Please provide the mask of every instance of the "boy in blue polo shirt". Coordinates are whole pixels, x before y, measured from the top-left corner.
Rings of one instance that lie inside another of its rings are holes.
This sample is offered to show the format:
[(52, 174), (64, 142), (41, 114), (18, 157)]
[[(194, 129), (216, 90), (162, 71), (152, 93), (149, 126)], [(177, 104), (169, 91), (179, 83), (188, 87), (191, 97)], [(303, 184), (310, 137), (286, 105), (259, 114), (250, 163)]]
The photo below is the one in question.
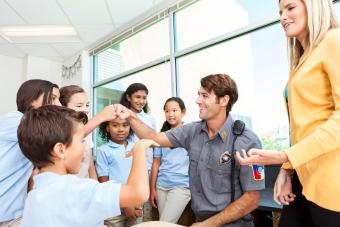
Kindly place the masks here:
[(37, 109), (33, 109), (25, 114), (18, 128), (19, 145), (23, 153), (40, 171), (34, 178), (33, 190), (29, 193), (26, 201), (22, 223), (22, 227), (57, 226), (103, 226), (104, 219), (120, 214), (120, 207), (127, 207), (137, 205), (148, 199), (149, 193), (148, 179), (145, 152), (149, 147), (156, 144), (150, 140), (142, 140), (136, 144), (132, 151), (133, 159), (131, 171), (126, 184), (117, 184), (111, 181), (100, 183), (91, 179), (81, 179), (72, 174), (78, 173), (86, 148), (84, 127), (83, 123), (87, 120), (86, 114), (63, 107), (51, 106), (44, 106)]

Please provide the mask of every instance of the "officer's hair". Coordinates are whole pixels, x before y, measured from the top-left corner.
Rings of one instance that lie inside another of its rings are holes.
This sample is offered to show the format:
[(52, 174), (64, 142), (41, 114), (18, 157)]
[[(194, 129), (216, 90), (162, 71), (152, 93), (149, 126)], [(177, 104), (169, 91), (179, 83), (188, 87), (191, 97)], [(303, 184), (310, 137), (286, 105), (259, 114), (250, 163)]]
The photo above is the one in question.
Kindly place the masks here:
[(20, 148), (23, 154), (32, 162), (34, 166), (39, 168), (54, 164), (52, 157), (52, 152), (55, 144), (60, 143), (64, 144), (68, 146), (72, 143), (72, 139), (76, 129), (76, 127), (79, 123), (83, 124), (87, 123), (87, 115), (82, 112), (77, 112), (71, 109), (64, 107), (52, 105), (46, 105), (26, 112), (21, 121), (18, 128), (18, 140)]
[(229, 97), (229, 101), (227, 105), (226, 111), (227, 115), (228, 115), (232, 108), (232, 107), (236, 102), (238, 98), (238, 91), (237, 86), (235, 82), (231, 77), (226, 74), (212, 74), (202, 78), (200, 82), (202, 87), (209, 92), (213, 91), (217, 97), (218, 98), (220, 98), (226, 95), (230, 96)]

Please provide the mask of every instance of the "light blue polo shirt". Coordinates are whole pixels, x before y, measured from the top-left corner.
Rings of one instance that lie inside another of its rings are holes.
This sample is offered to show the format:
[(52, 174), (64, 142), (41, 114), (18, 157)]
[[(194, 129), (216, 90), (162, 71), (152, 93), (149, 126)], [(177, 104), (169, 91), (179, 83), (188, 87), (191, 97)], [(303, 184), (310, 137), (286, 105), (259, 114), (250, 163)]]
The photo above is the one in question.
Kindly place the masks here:
[(23, 115), (20, 111), (14, 111), (0, 117), (0, 222), (12, 220), (21, 217), (24, 209), (24, 200), (27, 193), (27, 187), (29, 178), (32, 172), (32, 164), (22, 153), (18, 145), (17, 130), (18, 126)]
[(160, 164), (157, 180), (157, 186), (168, 189), (178, 187), (182, 187), (189, 188), (189, 178), (188, 174), (189, 162), (188, 152), (183, 148), (174, 148), (174, 149), (162, 147), (163, 148), (155, 148), (154, 153), (154, 158), (161, 158), (161, 166)]
[(134, 142), (128, 140), (128, 145), (125, 149), (126, 146), (115, 143), (110, 140), (109, 142), (101, 146), (97, 150), (96, 170), (98, 177), (105, 176), (109, 176), (109, 180), (113, 180), (118, 183), (124, 184), (126, 183), (131, 169), (132, 163), (132, 157), (127, 158), (123, 156), (134, 147)]
[[(154, 117), (149, 114), (145, 113), (143, 110), (135, 115), (145, 124), (149, 127), (155, 130), (156, 132), (156, 122), (154, 118)], [(147, 169), (151, 171), (153, 159), (153, 150), (154, 149), (150, 148), (145, 152), (148, 154), (147, 161)], [(135, 133), (132, 138), (133, 138), (135, 142), (139, 139)]]
[(33, 190), (29, 192), (26, 202), (21, 227), (54, 227), (58, 226), (69, 227), (102, 227), (105, 219), (121, 214), (119, 201), (121, 184), (117, 184), (112, 181), (101, 183), (91, 179), (83, 179), (73, 175), (60, 175), (50, 172), (45, 172), (34, 176), (34, 186)]

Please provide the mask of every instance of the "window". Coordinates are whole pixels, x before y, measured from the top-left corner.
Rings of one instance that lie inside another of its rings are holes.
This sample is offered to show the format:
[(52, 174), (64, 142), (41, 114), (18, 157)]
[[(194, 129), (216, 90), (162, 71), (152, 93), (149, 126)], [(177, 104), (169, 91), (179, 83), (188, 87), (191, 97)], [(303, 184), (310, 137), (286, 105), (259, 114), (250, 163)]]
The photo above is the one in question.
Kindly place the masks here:
[[(286, 39), (280, 24), (271, 25), (274, 19), (278, 19), (278, 1), (258, 0), (254, 1), (246, 0), (192, 0), (192, 4), (175, 12), (170, 12), (170, 16), (149, 26), (137, 33), (104, 51), (94, 56), (94, 75), (95, 79), (94, 92), (96, 112), (100, 111), (106, 105), (119, 102), (120, 96), (131, 83), (142, 82), (147, 86), (150, 92), (148, 98), (151, 114), (156, 118), (158, 130), (164, 121), (163, 105), (166, 99), (175, 95), (180, 96), (185, 102), (187, 109), (185, 122), (190, 122), (198, 119), (198, 109), (195, 102), (200, 84), (200, 78), (210, 74), (219, 73), (229, 74), (237, 83), (239, 91), (239, 99), (232, 110), (233, 119), (241, 119), (261, 137), (264, 149), (283, 149), (289, 145), (289, 132), (287, 115), (283, 98), (283, 91), (288, 78), (288, 57), (286, 51)], [(100, 86), (100, 82), (108, 78), (113, 78), (111, 82)], [(235, 34), (231, 40), (223, 41), (226, 34)], [(340, 3), (336, 3), (335, 7), (338, 17), (340, 17)], [(250, 25), (254, 28), (252, 32), (244, 35), (245, 28), (250, 29)], [(204, 42), (214, 39), (219, 42), (209, 44)], [(175, 50), (170, 50), (170, 43), (175, 43)], [(174, 32), (170, 32), (170, 24), (174, 24)], [(177, 80), (171, 81), (172, 74)], [(198, 44), (201, 45), (199, 49), (194, 46)], [(123, 78), (117, 79), (116, 74)], [(171, 92), (177, 90), (177, 95)], [(185, 52), (180, 50), (188, 48)]]
[(142, 65), (156, 59), (169, 55), (170, 42), (169, 39), (169, 19), (166, 18), (124, 40), (121, 42), (116, 44), (95, 56), (95, 65), (96, 63), (95, 72), (95, 81), (101, 81), (105, 79), (110, 78), (121, 73)]
[(149, 91), (148, 100), (149, 112), (156, 120), (157, 128), (161, 129), (164, 119), (163, 106), (166, 99), (172, 96), (171, 77), (170, 72), (169, 63), (165, 63), (140, 72), (124, 78), (120, 79), (99, 87), (95, 89), (95, 94), (96, 112), (100, 111), (107, 105), (114, 103), (119, 103), (122, 94), (130, 84), (137, 82), (145, 84)]
[(283, 148), (289, 146), (288, 133), (288, 121), (282, 94), (288, 78), (288, 64), (286, 50), (286, 40), (281, 27), (278, 23), (277, 25), (262, 29), (209, 48), (178, 59), (178, 69), (179, 77), (180, 95), (185, 101), (187, 108), (187, 118), (193, 120), (198, 118), (198, 108), (195, 102), (200, 84), (200, 79), (207, 75), (217, 73), (224, 73), (229, 75), (237, 82), (239, 93), (239, 98), (232, 110), (233, 116), (246, 122), (265, 142), (272, 143), (271, 147), (275, 146)]
[(176, 13), (176, 23), (177, 45), (178, 50), (183, 49), (226, 33), (255, 23), (262, 22), (269, 19), (278, 18), (278, 1), (258, 0), (254, 1), (250, 0), (201, 0)]

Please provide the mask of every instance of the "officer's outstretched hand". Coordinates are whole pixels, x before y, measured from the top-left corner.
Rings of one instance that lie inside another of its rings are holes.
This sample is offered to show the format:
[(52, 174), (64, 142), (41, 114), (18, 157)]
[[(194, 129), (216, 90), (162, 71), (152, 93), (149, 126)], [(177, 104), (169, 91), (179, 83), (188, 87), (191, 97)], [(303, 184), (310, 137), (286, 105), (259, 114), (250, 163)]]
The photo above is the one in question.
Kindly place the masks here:
[(235, 155), (236, 159), (238, 160), (241, 165), (255, 165), (253, 164), (260, 165), (281, 164), (288, 161), (288, 156), (283, 152), (274, 151), (268, 150), (262, 150), (253, 148), (246, 152), (245, 150), (237, 151)]

